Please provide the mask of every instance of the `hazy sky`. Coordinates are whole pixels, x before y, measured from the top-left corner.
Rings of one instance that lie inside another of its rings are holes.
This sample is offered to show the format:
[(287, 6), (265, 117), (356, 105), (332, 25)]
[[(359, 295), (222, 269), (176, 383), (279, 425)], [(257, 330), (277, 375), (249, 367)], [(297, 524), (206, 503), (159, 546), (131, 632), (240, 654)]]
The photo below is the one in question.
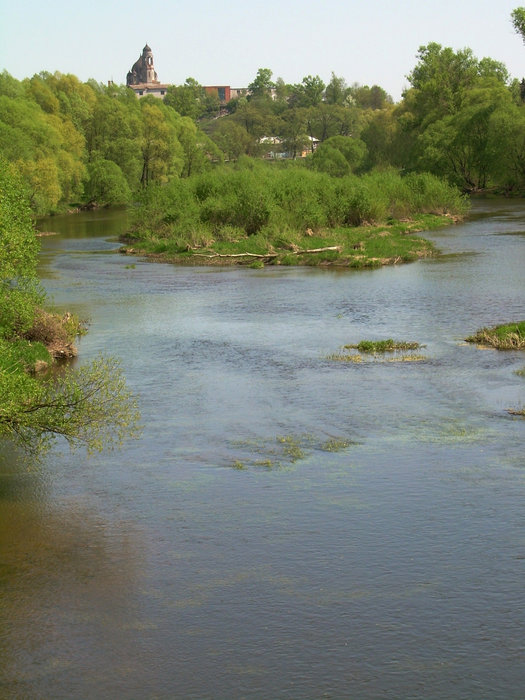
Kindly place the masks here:
[(275, 78), (281, 77), (288, 83), (300, 82), (306, 74), (319, 75), (328, 83), (332, 71), (346, 79), (347, 83), (378, 84), (398, 100), (407, 84), (406, 75), (414, 68), (418, 47), (433, 41), (456, 49), (470, 47), (478, 58), (488, 56), (504, 63), (513, 77), (525, 76), (525, 46), (512, 27), (509, 14), (519, 3), (505, 0), (381, 0), (328, 0), (321, 2), (290, 0), (233, 0), (192, 2), (149, 0), (124, 2), (108, 0), (0, 0), (0, 67), (20, 80), (41, 71), (72, 73), (84, 80), (125, 82), (126, 74), (147, 43), (151, 46), (160, 82), (180, 84), (190, 75), (204, 85), (220, 84), (242, 87), (252, 81), (259, 67), (271, 68)]

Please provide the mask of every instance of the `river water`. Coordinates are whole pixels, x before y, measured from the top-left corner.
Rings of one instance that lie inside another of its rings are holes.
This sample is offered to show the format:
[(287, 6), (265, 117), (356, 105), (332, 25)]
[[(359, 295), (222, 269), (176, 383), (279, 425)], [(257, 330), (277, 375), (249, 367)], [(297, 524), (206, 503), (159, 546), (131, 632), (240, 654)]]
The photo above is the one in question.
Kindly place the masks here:
[[(116, 236), (126, 225), (122, 212), (99, 212), (46, 220), (39, 227), (60, 234), (42, 238), (41, 276), (56, 305), (90, 318), (90, 333), (80, 341), (80, 364), (104, 352), (120, 358), (130, 387), (138, 394), (144, 434), (116, 452), (90, 457), (58, 445), (38, 469), (5, 453), (0, 468), (0, 696), (7, 698), (294, 698), (523, 698), (525, 685), (525, 422), (504, 410), (525, 403), (524, 353), (482, 350), (461, 340), (480, 327), (524, 318), (525, 208), (522, 203), (478, 202), (469, 222), (431, 234), (443, 257), (368, 272), (289, 268), (194, 268), (155, 264), (117, 254)], [(328, 358), (346, 344), (389, 337), (423, 343), (424, 362), (389, 362), (373, 357), (354, 364)]]

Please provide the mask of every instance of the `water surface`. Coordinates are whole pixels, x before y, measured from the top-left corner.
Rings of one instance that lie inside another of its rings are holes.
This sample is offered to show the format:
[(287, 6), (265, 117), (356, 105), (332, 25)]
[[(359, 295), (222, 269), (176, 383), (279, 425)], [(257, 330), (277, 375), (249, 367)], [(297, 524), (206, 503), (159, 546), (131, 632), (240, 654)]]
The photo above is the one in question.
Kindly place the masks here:
[[(525, 209), (521, 203), (479, 202), (469, 222), (431, 234), (443, 257), (369, 272), (289, 268), (189, 268), (151, 263), (119, 255), (116, 237), (125, 224), (122, 213), (99, 212), (47, 220), (41, 226), (60, 235), (42, 238), (41, 275), (56, 304), (90, 318), (90, 333), (79, 342), (81, 364), (104, 352), (121, 358), (129, 384), (138, 395), (145, 432), (121, 451), (91, 458), (57, 447), (39, 470), (30, 470), (12, 455), (4, 455), (0, 477), (0, 583), (3, 623), (0, 633), (0, 688), (6, 698), (523, 698), (525, 602), (525, 495), (524, 422), (504, 410), (525, 402), (525, 380), (514, 373), (525, 364), (524, 353), (481, 350), (461, 340), (482, 326), (524, 318)], [(390, 337), (424, 343), (425, 362), (397, 363), (370, 360), (355, 364), (329, 360), (344, 344)]]

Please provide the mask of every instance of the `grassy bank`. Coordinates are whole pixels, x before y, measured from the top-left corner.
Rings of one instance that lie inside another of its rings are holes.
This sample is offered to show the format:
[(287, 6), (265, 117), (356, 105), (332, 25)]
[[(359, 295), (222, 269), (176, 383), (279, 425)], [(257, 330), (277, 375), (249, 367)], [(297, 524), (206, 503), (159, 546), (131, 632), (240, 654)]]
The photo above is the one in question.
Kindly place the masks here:
[(126, 238), (125, 252), (143, 254), (175, 262), (191, 264), (228, 264), (339, 265), (353, 267), (367, 267), (409, 261), (432, 254), (433, 246), (415, 233), (437, 227), (461, 217), (469, 209), (466, 200), (455, 190), (437, 178), (426, 174), (402, 177), (394, 171), (381, 172), (361, 177), (353, 176), (338, 178), (297, 167), (280, 168), (259, 162), (250, 162), (241, 168), (225, 167), (191, 178), (173, 181), (164, 187), (150, 188), (134, 212), (131, 229)]

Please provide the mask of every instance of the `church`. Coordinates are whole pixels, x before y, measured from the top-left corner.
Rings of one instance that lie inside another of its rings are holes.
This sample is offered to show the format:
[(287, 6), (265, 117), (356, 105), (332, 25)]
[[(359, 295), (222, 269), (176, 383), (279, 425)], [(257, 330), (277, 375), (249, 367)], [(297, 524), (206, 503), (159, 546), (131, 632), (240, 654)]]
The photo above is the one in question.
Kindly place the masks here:
[(161, 98), (165, 95), (169, 84), (161, 84), (154, 67), (153, 53), (147, 43), (144, 47), (141, 55), (127, 74), (126, 85), (134, 90), (135, 94), (139, 97), (150, 95)]

